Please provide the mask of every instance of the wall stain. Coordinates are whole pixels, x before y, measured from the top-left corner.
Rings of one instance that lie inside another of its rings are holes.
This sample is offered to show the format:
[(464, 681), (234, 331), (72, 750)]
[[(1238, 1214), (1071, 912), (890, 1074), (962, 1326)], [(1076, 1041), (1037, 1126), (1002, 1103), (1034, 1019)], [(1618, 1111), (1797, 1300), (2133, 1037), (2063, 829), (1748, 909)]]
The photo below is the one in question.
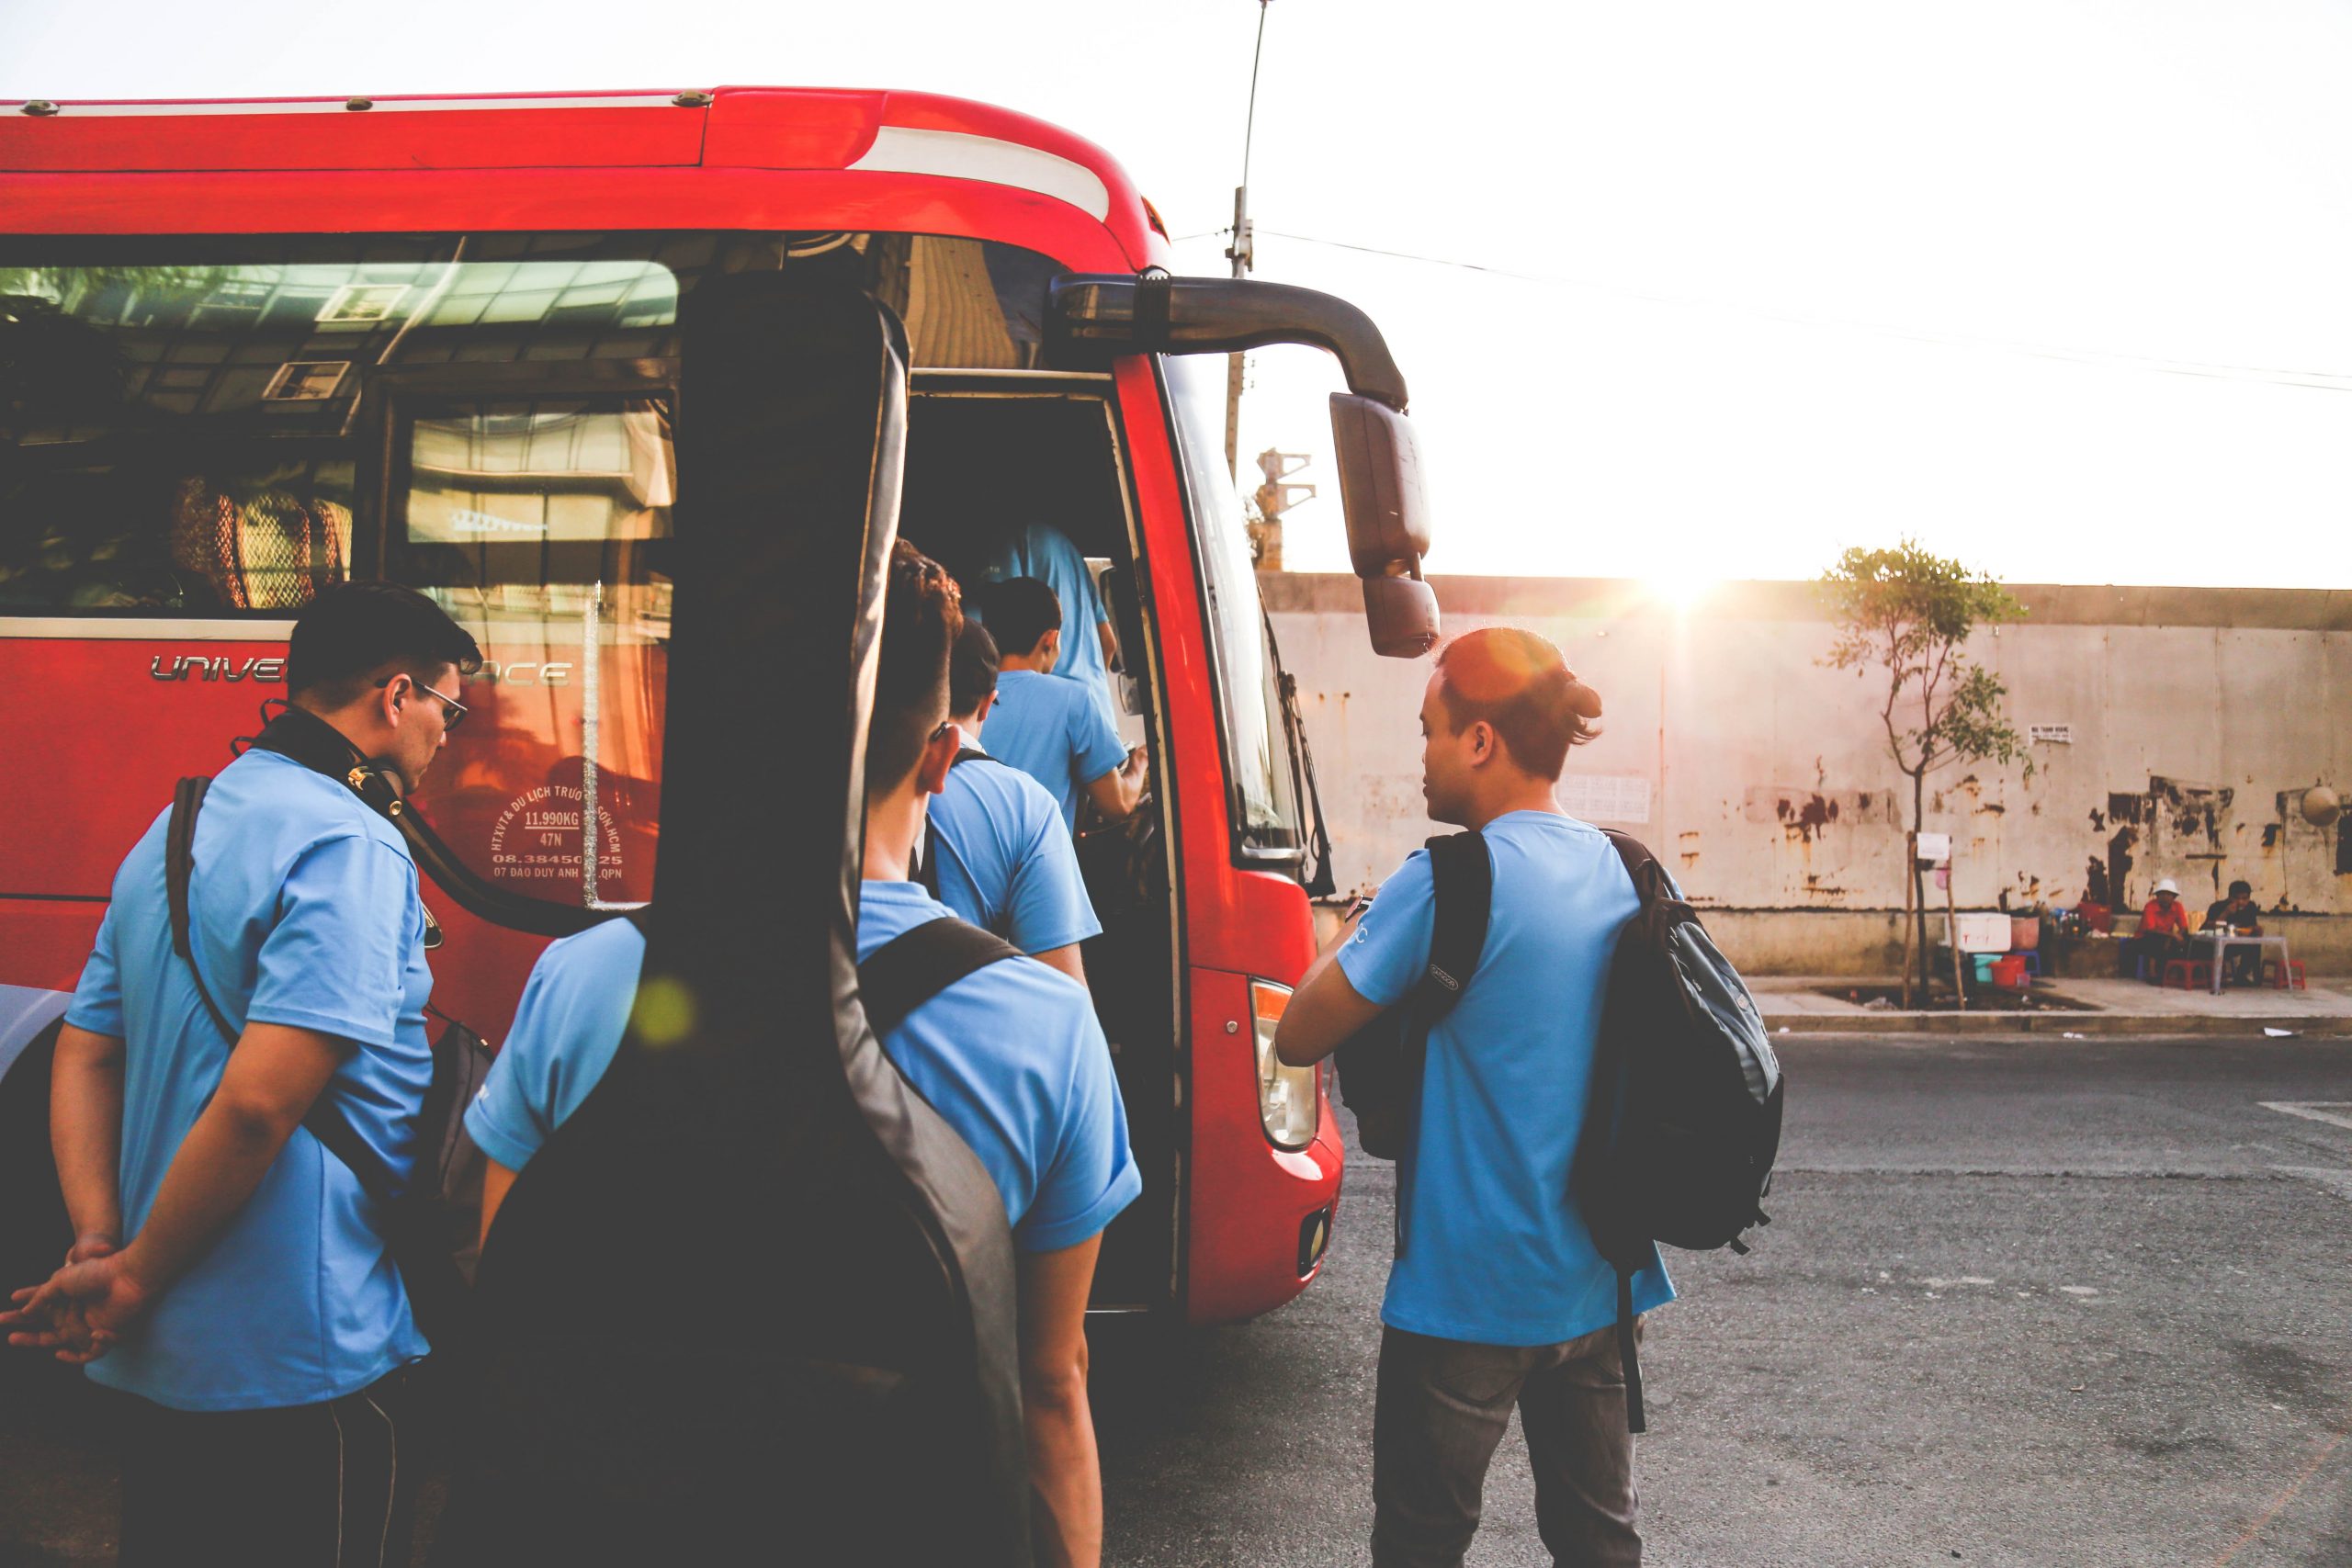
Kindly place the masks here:
[(2113, 895), (2111, 907), (2126, 907), (2130, 903), (2129, 876), (2133, 862), (2131, 851), (2139, 841), (2138, 829), (2127, 825), (2120, 828), (2109, 840), (2105, 879)]

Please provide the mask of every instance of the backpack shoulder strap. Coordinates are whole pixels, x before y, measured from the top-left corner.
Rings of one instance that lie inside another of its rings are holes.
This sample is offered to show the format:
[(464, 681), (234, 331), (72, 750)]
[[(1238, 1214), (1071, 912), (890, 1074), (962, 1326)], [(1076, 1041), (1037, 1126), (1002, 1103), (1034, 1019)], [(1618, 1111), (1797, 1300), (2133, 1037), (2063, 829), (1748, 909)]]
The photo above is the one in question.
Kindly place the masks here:
[(1680, 899), (1679, 889), (1663, 865), (1649, 849), (1632, 836), (1617, 830), (1602, 829), (1601, 832), (1611, 842), (1624, 865), (1637, 893), (1645, 905), (1657, 898)]
[(190, 886), (193, 868), (192, 845), (198, 818), (211, 780), (208, 777), (190, 777), (178, 780), (166, 832), (165, 866), (168, 909), (175, 953), (186, 963), (201, 1003), (220, 1034), (233, 1046), (240, 1035), (216, 1003), (204, 982), (193, 949), (190, 910)]
[(896, 1028), (911, 1012), (960, 979), (992, 964), (1022, 955), (1016, 948), (980, 928), (950, 917), (925, 921), (885, 943), (858, 965), (859, 986), (869, 1025), (877, 1037)]
[(1492, 894), (1492, 862), (1483, 833), (1473, 829), (1430, 839), (1426, 845), (1430, 860), (1434, 902), (1432, 938), (1428, 966), (1411, 998), (1416, 1018), (1431, 1023), (1457, 1002), (1480, 960), (1489, 922)]

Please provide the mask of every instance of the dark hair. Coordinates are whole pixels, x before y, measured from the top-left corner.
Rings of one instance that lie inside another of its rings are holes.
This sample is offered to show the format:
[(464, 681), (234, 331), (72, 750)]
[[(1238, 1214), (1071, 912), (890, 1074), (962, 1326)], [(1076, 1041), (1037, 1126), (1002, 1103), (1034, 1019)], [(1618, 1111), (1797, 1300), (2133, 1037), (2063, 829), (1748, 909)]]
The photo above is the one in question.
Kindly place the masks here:
[(1481, 719), (1494, 727), (1513, 763), (1530, 774), (1555, 781), (1561, 775), (1568, 749), (1594, 739), (1598, 732), (1588, 721), (1601, 716), (1600, 694), (1576, 679), (1556, 646), (1537, 634), (1510, 627), (1485, 627), (1466, 633), (1447, 644), (1439, 653), (1440, 696), (1454, 733)]
[(1030, 577), (1016, 577), (989, 583), (982, 590), (983, 615), (1001, 652), (1020, 658), (1033, 655), (1047, 632), (1062, 627), (1063, 616), (1059, 601), (1047, 582)]
[(422, 669), (453, 663), (463, 676), (479, 671), (483, 659), (475, 639), (434, 601), (414, 589), (389, 581), (368, 581), (333, 584), (320, 591), (297, 618), (289, 641), (285, 672), (289, 696), (313, 694), (330, 707), (339, 707), (359, 696), (376, 671), (393, 662)]
[(902, 538), (896, 544), (888, 570), (865, 763), (866, 792), (870, 799), (896, 788), (914, 769), (930, 737), (947, 714), (950, 651), (964, 625), (959, 590), (943, 568)]
[(2249, 882), (2242, 879), (2231, 882), (2228, 890), (2228, 896), (2232, 897), (2250, 897), (2253, 890)]
[(968, 714), (996, 690), (1000, 670), (1000, 655), (991, 633), (980, 622), (967, 618), (955, 643), (950, 660), (950, 714)]

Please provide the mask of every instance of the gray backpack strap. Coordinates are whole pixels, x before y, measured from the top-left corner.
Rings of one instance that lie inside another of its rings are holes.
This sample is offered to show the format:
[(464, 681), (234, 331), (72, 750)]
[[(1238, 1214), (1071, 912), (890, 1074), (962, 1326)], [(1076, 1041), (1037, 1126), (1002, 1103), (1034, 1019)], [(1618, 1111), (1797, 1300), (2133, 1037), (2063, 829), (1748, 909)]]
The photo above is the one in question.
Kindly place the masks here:
[(897, 1028), (911, 1012), (962, 978), (996, 962), (1022, 956), (1016, 948), (980, 928), (951, 917), (925, 921), (885, 943), (858, 965), (859, 987), (869, 1026), (877, 1038)]

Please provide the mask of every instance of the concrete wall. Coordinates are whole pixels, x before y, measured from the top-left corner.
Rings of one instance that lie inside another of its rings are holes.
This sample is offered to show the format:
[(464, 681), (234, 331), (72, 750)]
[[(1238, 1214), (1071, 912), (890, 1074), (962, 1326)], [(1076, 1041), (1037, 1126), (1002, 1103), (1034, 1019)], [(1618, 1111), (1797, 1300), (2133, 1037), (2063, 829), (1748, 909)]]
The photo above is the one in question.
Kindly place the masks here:
[[(1954, 891), (1961, 908), (2072, 905), (2095, 891), (2135, 909), (2165, 874), (2199, 908), (2235, 876), (2251, 881), (2262, 907), (2352, 918), (2352, 818), (2323, 830), (2304, 823), (2298, 807), (2305, 787), (2352, 785), (2352, 746), (2342, 721), (2352, 696), (2352, 592), (2129, 589), (2022, 585), (2029, 620), (1980, 634), (1970, 652), (2006, 682), (2013, 724), (2067, 726), (2072, 740), (2032, 745), (2033, 775), (2016, 766), (1965, 765), (1930, 776), (1924, 827), (1955, 838)], [(1434, 579), (1449, 634), (1492, 623), (1526, 626), (1552, 638), (1606, 703), (1602, 737), (1572, 755), (1562, 799), (1573, 813), (1634, 831), (1669, 862), (1695, 900), (1726, 911), (1713, 923), (1764, 973), (1864, 973), (1891, 966), (1910, 788), (1885, 751), (1880, 677), (1823, 668), (1831, 632), (1807, 583), (1724, 583), (1684, 614), (1662, 605), (1637, 584), (1604, 580)], [(1433, 829), (1421, 814), (1415, 716), (1428, 666), (1375, 658), (1363, 633), (1358, 587), (1351, 578), (1271, 573), (1261, 577), (1286, 665), (1297, 676), (1343, 889), (1374, 883)], [(2318, 968), (2324, 953), (2352, 958), (2352, 919), (2295, 922)]]

